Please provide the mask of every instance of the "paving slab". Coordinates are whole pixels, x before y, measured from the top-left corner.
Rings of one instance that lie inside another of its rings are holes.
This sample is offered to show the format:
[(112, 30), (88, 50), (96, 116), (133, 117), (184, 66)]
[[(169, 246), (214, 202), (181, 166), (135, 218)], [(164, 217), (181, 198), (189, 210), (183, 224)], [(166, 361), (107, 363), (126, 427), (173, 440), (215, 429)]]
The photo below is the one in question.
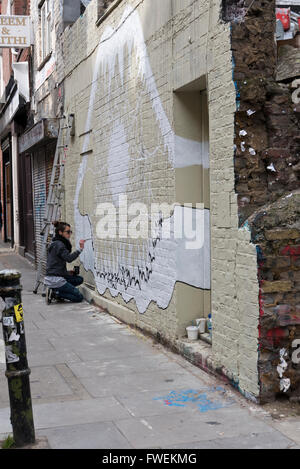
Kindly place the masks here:
[[(74, 395), (72, 390), (66, 381), (56, 368), (55, 366), (47, 366), (33, 367), (31, 366), (30, 382), (31, 394), (32, 399), (37, 401), (42, 400), (48, 400), (52, 401), (62, 397)], [(5, 370), (0, 380), (0, 406), (1, 408), (9, 406), (8, 382), (4, 374)]]
[(55, 350), (59, 350), (79, 348), (79, 347), (83, 349), (86, 345), (88, 347), (107, 346), (105, 345), (112, 346), (117, 346), (118, 337), (111, 338), (110, 336), (103, 336), (95, 333), (87, 334), (81, 333), (83, 334), (75, 334), (64, 337), (55, 337), (49, 338), (49, 341)]
[[(121, 326), (121, 327), (115, 323), (114, 325), (102, 324), (102, 322), (96, 318), (96, 321), (91, 322), (84, 325), (84, 329), (85, 333), (106, 335), (115, 332), (117, 335), (119, 332), (119, 326), (121, 331), (128, 328)], [(56, 332), (59, 337), (67, 337), (71, 335), (79, 335), (83, 332), (82, 328), (82, 324), (72, 324), (72, 327), (57, 328), (57, 324), (52, 325), (56, 331)], [(116, 331), (113, 330), (116, 329)]]
[(38, 354), (29, 349), (28, 354), (28, 360), (30, 364), (30, 367), (53, 365), (58, 364), (65, 363), (69, 365), (74, 362), (81, 362), (80, 358), (76, 354), (75, 352), (63, 351), (49, 350), (51, 351), (40, 351)]
[(47, 429), (47, 431), (39, 431), (37, 435), (46, 435), (47, 437), (50, 448), (61, 449), (132, 449), (132, 446), (112, 422), (106, 422), (102, 423), (90, 423), (87, 425), (77, 425), (65, 427), (60, 427), (51, 429)]
[(165, 449), (298, 449), (292, 440), (283, 437), (281, 433), (274, 430), (270, 432), (257, 434), (256, 433), (241, 435), (231, 438), (220, 438), (213, 440), (182, 444), (176, 445), (166, 446)]
[(300, 417), (295, 417), (291, 418), (287, 418), (283, 420), (275, 420), (273, 424), (274, 428), (275, 428), (282, 433), (293, 440), (294, 441), (300, 446)]
[(95, 376), (91, 378), (82, 378), (81, 381), (84, 386), (93, 397), (99, 397), (107, 395), (123, 395), (134, 390), (135, 392), (139, 393), (146, 392), (150, 390), (158, 392), (168, 392), (179, 387), (182, 387), (183, 382), (187, 388), (197, 389), (201, 390), (202, 383), (199, 382), (198, 378), (191, 375), (183, 370), (180, 372), (171, 372), (167, 371), (155, 372), (146, 372), (140, 373), (122, 374), (103, 377)]
[(0, 434), (6, 434), (12, 433), (12, 427), (10, 421), (10, 408), (8, 407), (6, 402), (6, 406), (2, 408), (0, 407)]
[(30, 377), (31, 391), (32, 398), (51, 398), (51, 397), (68, 395), (72, 394), (72, 391), (66, 382), (54, 366), (41, 366), (39, 367), (31, 367), (31, 373)]
[(106, 397), (108, 398), (83, 400), (77, 401), (52, 403), (39, 405), (35, 406), (34, 411), (35, 425), (37, 429), (73, 425), (77, 424), (101, 422), (128, 418), (129, 414), (114, 397)]
[[(53, 428), (95, 423), (110, 421), (114, 419), (124, 419), (128, 418), (129, 414), (115, 398), (109, 396), (109, 398), (59, 402), (33, 405), (34, 422), (36, 430)], [(1, 433), (11, 432), (10, 415), (10, 408), (0, 409), (0, 425)]]
[(70, 335), (66, 337), (52, 337), (48, 339), (53, 348), (57, 350), (74, 350), (82, 349), (80, 350), (88, 349), (91, 347), (100, 347), (105, 350), (106, 346), (108, 350), (108, 357), (111, 348), (120, 353), (128, 353), (129, 355), (136, 354), (138, 349), (140, 353), (146, 353), (152, 350), (151, 344), (141, 342), (133, 334), (124, 336), (116, 334), (101, 334), (93, 333), (87, 334), (83, 333), (76, 335)]
[(53, 351), (56, 349), (46, 337), (40, 337), (39, 338), (38, 333), (35, 338), (32, 340), (27, 340), (27, 336), (26, 338), (26, 342), (27, 352), (30, 353), (37, 353), (45, 351)]
[(169, 391), (165, 392), (151, 391), (139, 393), (133, 392), (128, 392), (121, 393), (119, 390), (115, 395), (119, 402), (129, 411), (132, 416), (138, 417), (146, 417), (172, 414), (176, 412), (183, 412), (195, 414), (206, 412), (210, 409), (216, 410), (232, 406), (236, 404), (229, 393), (225, 392), (218, 387), (207, 387), (204, 382), (200, 387), (199, 383), (197, 389), (177, 388), (176, 391)]
[(126, 357), (126, 360), (110, 359), (97, 360), (86, 362), (76, 362), (69, 365), (75, 375), (81, 378), (89, 378), (114, 375), (138, 373), (146, 370), (149, 372), (166, 370), (170, 372), (175, 371), (179, 372), (183, 370), (178, 364), (170, 361), (167, 357), (162, 354), (158, 356), (153, 361), (153, 354), (146, 355), (143, 355), (143, 360), (135, 356)]
[[(74, 346), (73, 350), (83, 362), (95, 361), (96, 360), (102, 361), (107, 360), (108, 356), (112, 359), (126, 360), (126, 358), (131, 357), (136, 357), (140, 355), (139, 347), (124, 347), (123, 349), (114, 345), (107, 345), (89, 346), (85, 345), (81, 348)], [(67, 349), (62, 346), (62, 351)], [(148, 353), (149, 349), (145, 352)], [(140, 353), (143, 354), (144, 350)]]
[[(171, 444), (183, 444), (187, 443), (211, 440), (222, 437), (226, 438), (235, 438), (242, 434), (261, 433), (265, 433), (274, 432), (273, 428), (263, 422), (249, 416), (248, 412), (237, 408), (221, 409), (215, 411), (209, 411), (202, 414), (199, 412), (193, 415), (189, 412), (176, 413), (172, 415), (164, 416), (156, 416), (136, 419), (132, 418), (124, 420), (120, 420), (116, 422), (117, 426), (135, 448), (164, 447)], [(211, 422), (218, 422), (219, 425), (211, 425)]]
[(1, 373), (0, 380), (0, 408), (3, 408), (8, 406), (9, 404), (9, 400), (8, 383), (7, 379), (5, 375), (5, 368), (2, 368), (0, 372)]

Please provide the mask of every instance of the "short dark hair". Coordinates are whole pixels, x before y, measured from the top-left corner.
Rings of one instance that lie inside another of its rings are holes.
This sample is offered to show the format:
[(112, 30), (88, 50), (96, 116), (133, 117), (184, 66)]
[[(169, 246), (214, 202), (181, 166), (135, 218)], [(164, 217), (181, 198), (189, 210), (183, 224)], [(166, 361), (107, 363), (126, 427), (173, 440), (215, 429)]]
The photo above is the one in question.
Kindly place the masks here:
[(55, 230), (55, 235), (58, 236), (59, 234), (59, 232), (64, 232), (66, 227), (70, 227), (70, 224), (64, 222), (56, 221), (52, 223), (54, 224)]

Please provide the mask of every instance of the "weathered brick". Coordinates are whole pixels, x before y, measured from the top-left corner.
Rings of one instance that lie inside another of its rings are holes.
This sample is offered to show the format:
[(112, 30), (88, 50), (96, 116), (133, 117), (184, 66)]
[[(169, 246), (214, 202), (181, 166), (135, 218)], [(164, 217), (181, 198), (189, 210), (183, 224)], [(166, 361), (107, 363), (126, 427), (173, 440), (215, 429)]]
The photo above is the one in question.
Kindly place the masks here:
[(289, 281), (276, 281), (270, 282), (265, 280), (262, 284), (262, 289), (263, 293), (283, 292), (287, 292), (292, 290), (293, 288), (293, 282)]
[(265, 235), (267, 240), (277, 240), (292, 239), (296, 239), (300, 237), (300, 231), (296, 229), (276, 229), (272, 230), (266, 230)]

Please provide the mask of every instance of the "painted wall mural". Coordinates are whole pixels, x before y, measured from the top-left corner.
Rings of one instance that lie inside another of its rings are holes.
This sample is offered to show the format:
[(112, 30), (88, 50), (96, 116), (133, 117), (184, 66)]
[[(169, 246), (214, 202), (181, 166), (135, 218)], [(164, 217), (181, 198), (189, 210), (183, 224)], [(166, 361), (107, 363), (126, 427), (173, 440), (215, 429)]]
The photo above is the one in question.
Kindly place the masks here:
[[(94, 137), (93, 148), (95, 184), (94, 197), (94, 208), (101, 202), (113, 203), (118, 212), (120, 196), (127, 194), (129, 203), (140, 202), (149, 206), (154, 203), (162, 203), (165, 185), (166, 202), (172, 203), (172, 183), (168, 184), (168, 176), (175, 168), (195, 164), (209, 166), (209, 160), (201, 154), (199, 144), (185, 141), (176, 137), (163, 106), (151, 67), (139, 14), (131, 7), (127, 6), (117, 29), (107, 27), (99, 43), (93, 74), (83, 143), (81, 151), (82, 159), (79, 167), (74, 202), (74, 215), (77, 245), (80, 239), (88, 239), (80, 259), (86, 271), (92, 272), (98, 292), (103, 295), (108, 288), (113, 298), (121, 294), (126, 303), (134, 299), (140, 313), (144, 313), (153, 300), (162, 309), (168, 308), (177, 280), (202, 289), (210, 289), (210, 214), (208, 210), (176, 205), (170, 217), (159, 216), (155, 234), (150, 233), (148, 239), (119, 238), (115, 240), (98, 240), (96, 233), (95, 214), (84, 214), (81, 207), (81, 197), (88, 171), (92, 132)], [(186, 250), (188, 238), (178, 239), (172, 235), (179, 229), (178, 222), (182, 217), (188, 217), (201, 227), (205, 245), (198, 249)], [(155, 163), (162, 172), (161, 180), (155, 182), (151, 168)], [(161, 234), (170, 223), (172, 237), (165, 240)], [(186, 148), (192, 149), (185, 163), (183, 153)], [(176, 147), (180, 153), (176, 158)]]

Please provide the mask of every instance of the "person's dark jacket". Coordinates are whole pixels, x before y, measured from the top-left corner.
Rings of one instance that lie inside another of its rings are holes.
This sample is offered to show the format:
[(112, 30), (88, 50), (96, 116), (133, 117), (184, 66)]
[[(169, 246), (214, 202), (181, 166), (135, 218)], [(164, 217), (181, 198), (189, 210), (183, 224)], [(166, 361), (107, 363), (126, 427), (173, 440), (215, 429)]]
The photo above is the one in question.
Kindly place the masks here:
[(71, 243), (65, 238), (61, 236), (56, 236), (53, 240), (49, 248), (48, 252), (46, 272), (46, 276), (55, 276), (64, 277), (64, 278), (68, 276), (68, 272), (66, 267), (66, 263), (71, 263), (78, 258), (82, 251), (78, 250), (71, 254), (72, 247)]

